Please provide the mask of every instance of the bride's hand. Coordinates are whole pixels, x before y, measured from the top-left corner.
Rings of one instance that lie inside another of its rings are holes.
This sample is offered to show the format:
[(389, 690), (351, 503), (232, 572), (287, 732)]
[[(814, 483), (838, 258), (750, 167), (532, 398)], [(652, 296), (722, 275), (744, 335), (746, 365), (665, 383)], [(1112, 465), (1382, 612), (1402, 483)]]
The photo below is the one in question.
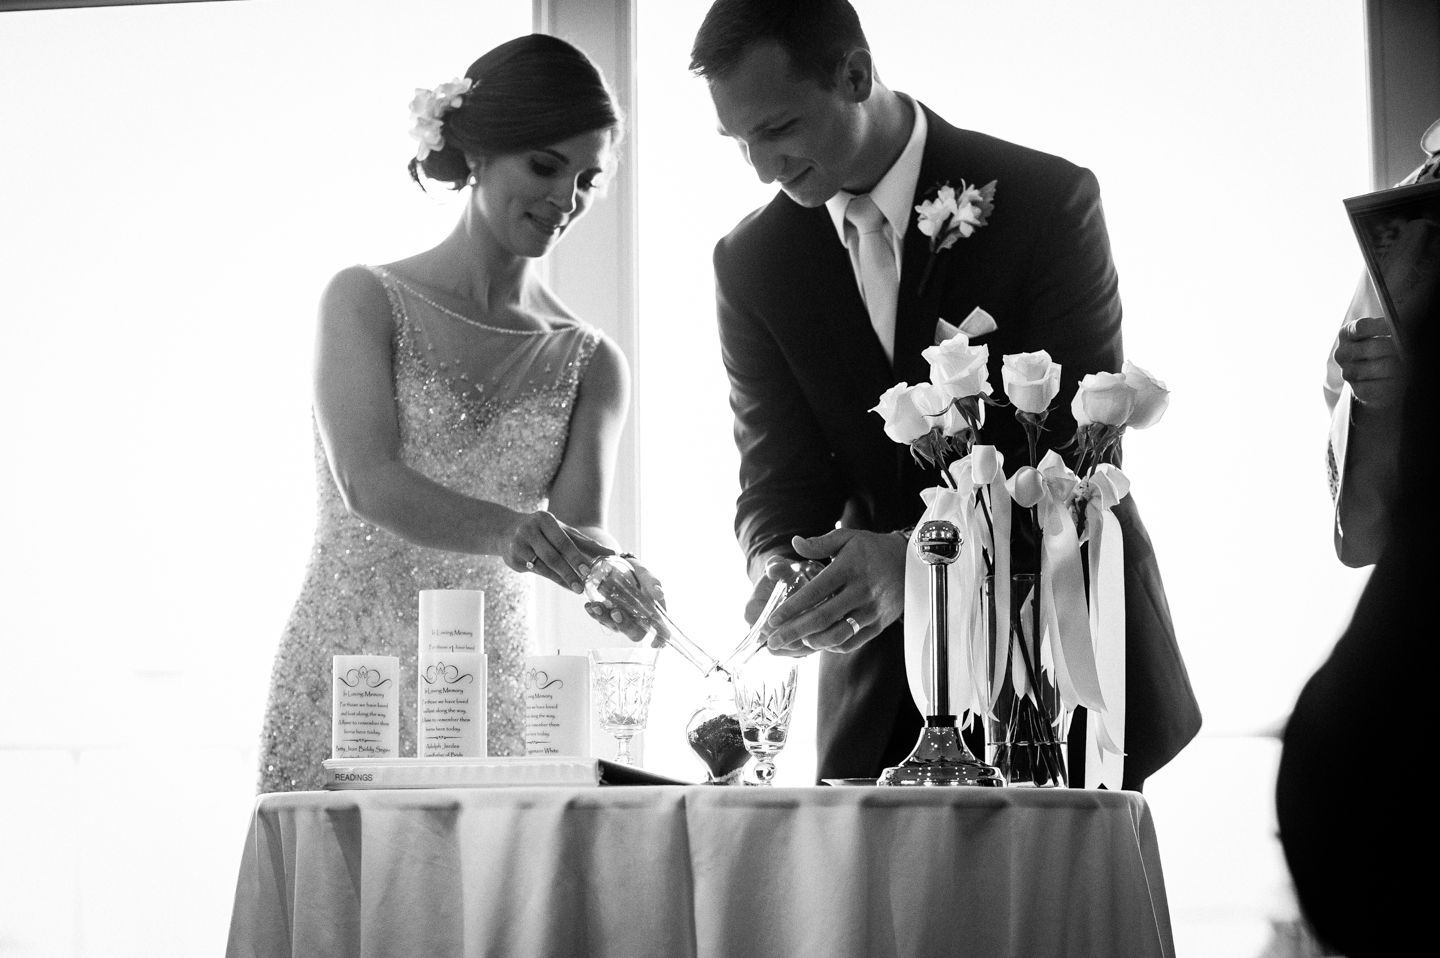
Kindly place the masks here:
[(517, 514), (515, 523), (509, 531), (501, 557), (508, 567), (517, 572), (532, 572), (576, 593), (583, 593), (585, 579), (589, 572), (591, 557), (611, 552), (607, 547), (574, 528), (562, 523), (546, 510)]
[[(639, 622), (611, 603), (598, 601), (585, 602), (586, 612), (597, 622), (609, 630), (619, 632), (635, 642), (643, 641), (650, 632), (648, 624)], [(630, 566), (633, 571), (633, 578), (643, 597), (662, 609), (666, 604), (661, 582), (642, 564), (633, 556), (626, 554), (621, 556)], [(658, 631), (652, 644), (656, 647), (662, 646), (666, 639)]]

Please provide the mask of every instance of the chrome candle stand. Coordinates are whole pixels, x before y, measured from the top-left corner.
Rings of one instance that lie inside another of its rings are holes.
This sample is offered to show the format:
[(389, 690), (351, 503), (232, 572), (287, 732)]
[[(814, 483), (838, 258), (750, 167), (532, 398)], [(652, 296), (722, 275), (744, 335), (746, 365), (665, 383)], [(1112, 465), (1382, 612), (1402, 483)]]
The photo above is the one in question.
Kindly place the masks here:
[(929, 667), (932, 693), (931, 706), (936, 714), (927, 715), (917, 745), (900, 765), (885, 769), (878, 781), (878, 785), (901, 786), (968, 786), (997, 787), (1007, 784), (998, 769), (979, 760), (966, 748), (950, 706), (948, 655), (948, 566), (958, 559), (961, 542), (958, 527), (942, 519), (923, 523), (916, 535), (916, 550), (921, 560), (930, 567), (930, 618), (933, 636)]

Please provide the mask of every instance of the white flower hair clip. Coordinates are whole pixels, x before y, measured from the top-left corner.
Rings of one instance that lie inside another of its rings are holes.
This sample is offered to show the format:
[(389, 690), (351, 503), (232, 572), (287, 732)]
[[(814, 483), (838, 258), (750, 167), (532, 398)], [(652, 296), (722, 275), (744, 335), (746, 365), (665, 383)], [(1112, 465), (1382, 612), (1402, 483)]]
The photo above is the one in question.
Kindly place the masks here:
[(409, 105), (409, 111), (412, 123), (409, 135), (418, 142), (416, 159), (423, 162), (431, 151), (443, 149), (445, 144), (442, 132), (443, 115), (462, 104), (464, 95), (473, 87), (473, 81), (467, 77), (443, 83), (433, 90), (417, 89)]

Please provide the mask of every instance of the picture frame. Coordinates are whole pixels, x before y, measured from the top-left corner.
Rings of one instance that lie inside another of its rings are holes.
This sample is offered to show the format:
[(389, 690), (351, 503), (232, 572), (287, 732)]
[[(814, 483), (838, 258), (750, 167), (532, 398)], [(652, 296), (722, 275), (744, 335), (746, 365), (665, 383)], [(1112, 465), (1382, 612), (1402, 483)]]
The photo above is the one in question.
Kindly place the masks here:
[(1421, 323), (1434, 322), (1440, 309), (1440, 181), (1427, 181), (1348, 198), (1343, 201), (1370, 275), (1381, 301), (1401, 356), (1405, 358)]

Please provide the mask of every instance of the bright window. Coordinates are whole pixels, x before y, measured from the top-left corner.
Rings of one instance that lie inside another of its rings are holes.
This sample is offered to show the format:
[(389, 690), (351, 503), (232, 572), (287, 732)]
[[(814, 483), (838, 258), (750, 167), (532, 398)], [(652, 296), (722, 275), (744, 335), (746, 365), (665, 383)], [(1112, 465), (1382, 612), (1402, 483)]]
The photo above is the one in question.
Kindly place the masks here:
[(252, 0), (0, 13), (0, 283), (5, 339), (0, 368), (4, 462), (0, 501), (0, 650), (6, 678), (0, 716), (0, 941), (23, 955), (191, 955), (221, 952), (255, 777), (254, 759), (271, 659), (309, 554), (314, 495), (309, 408), (309, 359), (317, 297), (332, 272), (354, 262), (384, 262), (431, 246), (450, 231), (459, 209), (428, 198), (408, 180), (407, 105), (414, 89), (451, 79), (494, 43), (531, 30), (531, 0)]

